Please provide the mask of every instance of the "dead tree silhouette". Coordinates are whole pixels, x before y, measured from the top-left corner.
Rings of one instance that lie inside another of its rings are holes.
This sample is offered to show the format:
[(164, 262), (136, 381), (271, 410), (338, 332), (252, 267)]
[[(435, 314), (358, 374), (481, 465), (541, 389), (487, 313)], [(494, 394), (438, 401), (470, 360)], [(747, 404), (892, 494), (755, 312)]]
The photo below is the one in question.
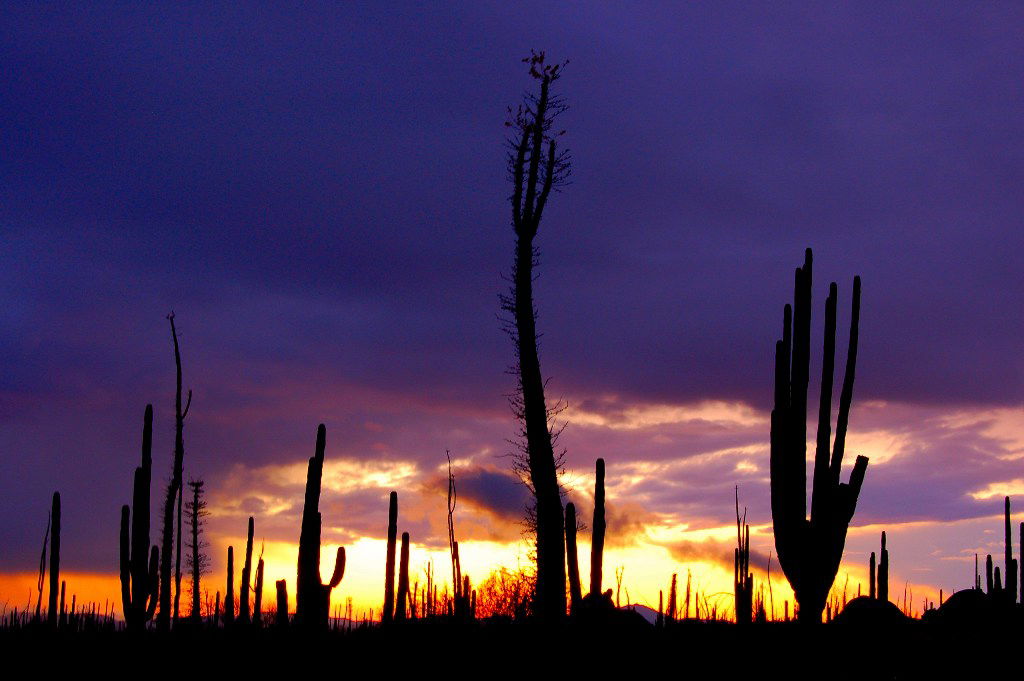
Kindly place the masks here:
[[(149, 547), (150, 527), (150, 492), (152, 469), (152, 429), (153, 413), (151, 404), (145, 408), (142, 450), (142, 465), (136, 468), (134, 473), (132, 506), (124, 505), (121, 510), (120, 537), (120, 580), (124, 619), (128, 630), (141, 631), (153, 616), (157, 605), (158, 576), (157, 572), (159, 550), (157, 546)], [(147, 551), (150, 555), (147, 567)]]
[[(317, 430), (315, 454), (309, 459), (298, 553), (295, 621), (298, 626), (313, 629), (326, 629), (328, 622), (330, 593), (343, 579), (345, 564), (345, 547), (339, 547), (336, 556), (334, 571), (329, 584), (323, 584), (320, 575), (320, 557), (322, 520), (319, 508), (326, 438), (326, 427), (321, 423)], [(284, 588), (279, 586), (279, 596)]]
[(785, 305), (783, 339), (776, 342), (774, 407), (771, 416), (771, 454), (770, 459), (771, 501), (776, 550), (781, 567), (795, 593), (801, 622), (819, 622), (842, 557), (848, 527), (853, 515), (868, 462), (866, 457), (858, 455), (848, 485), (839, 482), (845, 446), (856, 364), (861, 285), (859, 276), (854, 278), (848, 355), (840, 400), (834, 447), (830, 458), (831, 413), (835, 352), (837, 287), (833, 281), (826, 301), (824, 349), (810, 521), (806, 513), (806, 451), (807, 397), (809, 373), (812, 266), (812, 251), (807, 248), (803, 267), (796, 269), (794, 307)]
[(570, 160), (567, 150), (559, 150), (556, 139), (562, 134), (553, 128), (556, 118), (567, 109), (565, 103), (551, 92), (552, 84), (560, 78), (564, 65), (545, 63), (545, 55), (540, 51), (523, 60), (529, 67), (530, 76), (540, 84), (540, 94), (529, 93), (516, 110), (509, 109), (508, 172), (513, 184), (512, 218), (516, 240), (511, 292), (501, 297), (502, 309), (512, 317), (505, 325), (514, 342), (517, 360), (514, 371), (518, 378), (517, 390), (511, 399), (513, 410), (521, 424), (519, 472), (531, 490), (535, 501), (536, 556), (537, 576), (534, 613), (548, 621), (564, 617), (566, 609), (565, 581), (566, 576), (561, 492), (557, 476), (560, 457), (556, 460), (551, 423), (552, 411), (547, 408), (537, 345), (536, 310), (533, 299), (533, 269), (539, 255), (533, 243), (551, 192), (565, 183), (570, 173)]
[(172, 547), (174, 536), (174, 519), (175, 503), (182, 485), (184, 447), (183, 442), (183, 425), (190, 406), (192, 394), (190, 389), (183, 409), (182, 404), (182, 373), (180, 352), (174, 321), (175, 317), (173, 311), (167, 315), (171, 327), (176, 367), (175, 430), (175, 445), (172, 477), (167, 489), (164, 503), (160, 569), (160, 610), (157, 619), (157, 630), (165, 631), (170, 628), (171, 614), (171, 567)]

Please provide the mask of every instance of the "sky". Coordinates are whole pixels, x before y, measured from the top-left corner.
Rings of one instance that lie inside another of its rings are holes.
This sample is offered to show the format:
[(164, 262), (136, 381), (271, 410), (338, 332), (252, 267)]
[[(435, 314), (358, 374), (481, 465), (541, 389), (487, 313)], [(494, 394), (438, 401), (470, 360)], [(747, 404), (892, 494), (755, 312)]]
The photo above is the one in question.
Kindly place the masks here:
[[(511, 474), (513, 350), (499, 317), (514, 245), (505, 161), (506, 112), (533, 84), (521, 59), (535, 49), (569, 62), (556, 88), (570, 107), (560, 120), (572, 158), (572, 183), (551, 199), (536, 240), (541, 255), (535, 294), (548, 396), (564, 403), (565, 490), (589, 525), (595, 458), (608, 461), (609, 532), (606, 587), (620, 565), (630, 601), (653, 605), (673, 574), (691, 572), (707, 594), (730, 592), (736, 485), (749, 518), (759, 580), (774, 553), (769, 502), (768, 443), (774, 345), (805, 247), (815, 249), (811, 400), (817, 393), (824, 298), (831, 280), (839, 289), (839, 362), (844, 361), (853, 276), (863, 277), (860, 346), (844, 478), (856, 454), (871, 458), (838, 580), (858, 584), (883, 529), (888, 532), (893, 582), (926, 597), (973, 585), (974, 553), (1002, 555), (1002, 495), (1014, 496), (1014, 523), (1024, 519), (1024, 315), (1024, 224), (1024, 9), (1013, 3), (951, 6), (932, 3), (730, 3), (396, 3), (108, 4), (8, 3), (0, 33), (0, 301), (0, 603), (22, 608), (36, 569), (52, 491), (63, 499), (62, 567), (84, 599), (116, 599), (118, 509), (130, 500), (144, 406), (155, 406), (153, 524), (173, 460), (174, 359), (167, 314), (174, 310), (192, 407), (185, 425), (185, 478), (204, 478), (209, 494), (210, 590), (223, 589), (226, 546), (243, 544), (247, 516), (254, 515), (271, 577), (293, 580), (304, 475), (319, 422), (328, 428), (323, 510), (325, 564), (339, 543), (350, 552), (346, 576), (333, 602), (380, 608), (389, 490), (399, 491), (400, 529), (411, 533), (413, 570), (446, 565), (446, 450), (451, 452), (459, 493), (455, 525), (473, 578), (530, 564), (521, 521), (528, 494)], [(589, 530), (580, 534), (581, 570), (589, 566)], [(787, 587), (771, 563), (775, 600), (784, 600)]]

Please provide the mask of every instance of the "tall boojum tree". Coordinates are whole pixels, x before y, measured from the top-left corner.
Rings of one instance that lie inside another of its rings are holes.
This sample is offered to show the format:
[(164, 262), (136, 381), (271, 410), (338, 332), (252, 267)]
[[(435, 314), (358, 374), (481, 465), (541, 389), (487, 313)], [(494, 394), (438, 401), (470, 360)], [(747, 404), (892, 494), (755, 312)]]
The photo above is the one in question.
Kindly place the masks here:
[(511, 197), (512, 221), (516, 238), (511, 290), (502, 300), (502, 309), (511, 315), (506, 327), (515, 345), (518, 388), (512, 399), (513, 409), (521, 424), (521, 455), (518, 471), (532, 491), (535, 503), (537, 581), (534, 612), (543, 619), (550, 620), (564, 616), (566, 608), (565, 582), (566, 578), (563, 513), (550, 411), (545, 401), (545, 386), (540, 367), (537, 344), (536, 313), (533, 298), (533, 283), (537, 252), (534, 242), (545, 208), (552, 192), (565, 183), (570, 173), (569, 152), (558, 148), (557, 139), (561, 134), (553, 128), (555, 121), (566, 109), (564, 102), (551, 92), (552, 84), (560, 78), (565, 64), (546, 63), (544, 52), (525, 58), (531, 76), (539, 85), (539, 94), (528, 93), (519, 108), (509, 110), (508, 171), (514, 188)]

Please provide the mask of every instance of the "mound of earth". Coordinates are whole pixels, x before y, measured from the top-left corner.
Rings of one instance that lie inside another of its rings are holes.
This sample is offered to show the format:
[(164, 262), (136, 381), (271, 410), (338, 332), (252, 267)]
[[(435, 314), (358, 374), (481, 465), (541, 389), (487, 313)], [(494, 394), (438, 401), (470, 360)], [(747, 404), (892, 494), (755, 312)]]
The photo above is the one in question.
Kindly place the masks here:
[(849, 601), (840, 614), (834, 618), (833, 623), (847, 625), (898, 626), (910, 620), (895, 604), (888, 601), (873, 599), (866, 596), (861, 596)]

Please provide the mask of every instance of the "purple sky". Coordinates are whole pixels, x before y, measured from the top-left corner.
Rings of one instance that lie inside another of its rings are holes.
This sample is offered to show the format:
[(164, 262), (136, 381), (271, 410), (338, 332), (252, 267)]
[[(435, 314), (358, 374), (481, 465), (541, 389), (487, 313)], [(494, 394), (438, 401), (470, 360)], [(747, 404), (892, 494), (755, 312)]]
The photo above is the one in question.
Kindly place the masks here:
[[(416, 461), (432, 471), (447, 449), (474, 462), (465, 497), (501, 517), (515, 516), (519, 493), (501, 473), (515, 425), (506, 404), (512, 348), (497, 318), (513, 245), (503, 147), (505, 110), (531, 84), (519, 60), (533, 47), (571, 61), (558, 85), (571, 107), (563, 121), (574, 160), (573, 184), (553, 198), (538, 237), (542, 263), (537, 288), (544, 370), (553, 396), (569, 400), (568, 466), (586, 472), (602, 454), (612, 467), (694, 460), (684, 474), (649, 477), (620, 506), (709, 526), (729, 522), (734, 483), (763, 523), (769, 512), (764, 472), (736, 476), (733, 461), (703, 464), (702, 453), (763, 447), (751, 460), (765, 469), (774, 343), (805, 246), (815, 250), (813, 345), (817, 347), (827, 282), (838, 281), (840, 336), (845, 336), (853, 275), (864, 279), (860, 356), (850, 438), (877, 432), (900, 456), (869, 469), (856, 522), (968, 519), (997, 512), (1000, 498), (977, 501), (966, 493), (1021, 477), (1024, 385), (1024, 267), (1024, 10), (1014, 3), (940, 7), (935, 3), (751, 4), (476, 2), (453, 6), (365, 3), (202, 7), (9, 4), (0, 28), (0, 298), (0, 570), (31, 570), (53, 488), (65, 494), (65, 555), (81, 569), (113, 570), (119, 505), (129, 500), (144, 404), (155, 403), (157, 477), (168, 475), (173, 437), (173, 357), (165, 313), (177, 312), (187, 386), (195, 392), (186, 432), (186, 473), (206, 477), (215, 492), (232, 469), (300, 462), (311, 454), (316, 423), (328, 424), (329, 457), (362, 461)], [(602, 428), (572, 421), (575, 409), (613, 421), (629, 410), (707, 402), (749, 407), (754, 420), (735, 427), (689, 418), (637, 429)], [(352, 532), (380, 536), (386, 507), (375, 490), (365, 501), (369, 520)]]

